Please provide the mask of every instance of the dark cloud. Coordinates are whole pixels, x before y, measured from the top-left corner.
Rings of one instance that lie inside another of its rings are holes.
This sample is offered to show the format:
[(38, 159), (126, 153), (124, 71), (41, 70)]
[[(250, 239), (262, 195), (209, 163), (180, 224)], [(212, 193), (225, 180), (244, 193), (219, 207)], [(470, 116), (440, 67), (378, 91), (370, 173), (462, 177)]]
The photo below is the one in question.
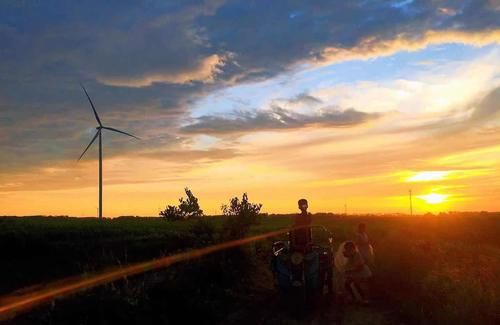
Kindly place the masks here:
[[(208, 57), (218, 56), (220, 65), (213, 74), (220, 80), (245, 80), (273, 75), (287, 69), (296, 62), (321, 58), (324, 48), (352, 49), (365, 39), (375, 39), (380, 42), (399, 37), (415, 40), (423, 36), (427, 30), (485, 31), (500, 27), (498, 11), (492, 8), (492, 1), (327, 1), (281, 1), (270, 4), (264, 1), (160, 1), (151, 0), (146, 2), (128, 1), (88, 1), (80, 3), (61, 1), (37, 2), (3, 2), (0, 29), (2, 70), (8, 78), (36, 81), (38, 77), (61, 82), (84, 78), (98, 79), (104, 82), (114, 80), (124, 84), (142, 79), (152, 81), (143, 83), (152, 87), (156, 76), (167, 76), (164, 80), (157, 77), (158, 82), (174, 83), (179, 74), (192, 75)], [(444, 15), (439, 9), (447, 8), (453, 15)]]
[(309, 94), (304, 92), (290, 99), (286, 100), (288, 103), (295, 104), (314, 105), (323, 103), (322, 102), (322, 100)]
[[(92, 137), (92, 130), (97, 125), (86, 97), (77, 82), (71, 85), (62, 84), (60, 88), (61, 94), (44, 94), (33, 88), (34, 97), (16, 104), (14, 100), (4, 105), (0, 104), (0, 145), (3, 153), (0, 159), (0, 170), (5, 171), (23, 168), (32, 165), (42, 165), (59, 160), (69, 160), (76, 159)], [(173, 134), (177, 126), (176, 120), (183, 115), (193, 96), (201, 95), (202, 91), (195, 85), (160, 85), (144, 88), (128, 88), (104, 86), (90, 81), (86, 86), (104, 124), (135, 134), (143, 139), (138, 143), (119, 136), (106, 134), (104, 140), (106, 157), (110, 157), (139, 149), (176, 146), (179, 142)], [(29, 89), (30, 85), (26, 85), (25, 90)], [(16, 101), (21, 99), (21, 93)], [(169, 94), (164, 98), (162, 94)]]
[(64, 1), (50, 1), (6, 6), (2, 16), (5, 27), (0, 30), (10, 46), (1, 54), (10, 59), (32, 61), (30, 65), (18, 70), (17, 74), (23, 74), (28, 77), (38, 73), (65, 76), (76, 74), (91, 77), (140, 77), (149, 73), (167, 72), (174, 73), (194, 68), (200, 60), (214, 52), (192, 21), (197, 17), (203, 15), (210, 15), (217, 6), (217, 2), (184, 1), (180, 3), (173, 1), (148, 1), (144, 2), (126, 1), (109, 1), (104, 4), (100, 1), (88, 1), (84, 3), (71, 3)]
[(372, 119), (379, 117), (379, 114), (361, 112), (354, 109), (349, 109), (341, 111), (329, 108), (325, 108), (322, 113), (311, 115), (301, 114), (275, 106), (271, 110), (240, 111), (234, 112), (235, 117), (231, 118), (220, 116), (202, 116), (194, 123), (183, 127), (182, 130), (186, 133), (219, 135), (233, 133), (244, 133), (256, 131), (275, 130), (291, 129), (304, 127), (317, 124), (319, 125), (334, 127), (344, 127), (357, 125)]
[[(300, 61), (320, 60), (324, 59), (324, 49), (329, 47), (344, 50), (355, 48), (366, 40), (377, 40), (368, 46), (375, 47), (380, 43), (400, 38), (421, 43), (427, 31), (481, 31), (500, 28), (499, 12), (492, 9), (491, 1), (366, 1), (362, 0), (340, 1), (279, 1), (274, 3), (254, 1), (231, 1), (220, 7), (214, 15), (199, 17), (198, 22), (205, 27), (207, 37), (215, 47), (235, 54), (235, 60), (238, 64), (241, 81), (249, 78), (266, 77), (288, 69), (293, 64)], [(448, 8), (453, 15), (444, 15), (438, 8)], [(234, 74), (233, 67), (227, 66), (225, 70), (230, 75)], [(250, 71), (252, 75), (246, 75), (245, 71)], [(365, 52), (371, 48), (363, 48)]]

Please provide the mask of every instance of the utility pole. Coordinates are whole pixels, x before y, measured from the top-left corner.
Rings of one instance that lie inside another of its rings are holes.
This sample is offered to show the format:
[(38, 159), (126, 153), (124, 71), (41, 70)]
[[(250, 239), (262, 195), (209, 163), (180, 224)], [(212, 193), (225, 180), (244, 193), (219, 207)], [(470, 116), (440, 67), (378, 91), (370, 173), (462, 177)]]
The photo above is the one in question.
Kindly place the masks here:
[(410, 210), (410, 215), (413, 216), (412, 198), (412, 191), (410, 188), (409, 192), (409, 196)]
[(347, 205), (345, 202), (344, 207), (344, 215), (347, 216)]

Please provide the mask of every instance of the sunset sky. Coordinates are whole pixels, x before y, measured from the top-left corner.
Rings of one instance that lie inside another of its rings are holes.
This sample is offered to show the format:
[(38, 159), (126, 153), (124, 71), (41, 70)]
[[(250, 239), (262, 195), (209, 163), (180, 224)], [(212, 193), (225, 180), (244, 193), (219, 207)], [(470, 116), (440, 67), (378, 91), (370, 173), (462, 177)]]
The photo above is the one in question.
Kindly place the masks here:
[(207, 214), (219, 213), (220, 205), (231, 197), (247, 191), (251, 200), (264, 203), (264, 212), (295, 212), (297, 199), (307, 197), (312, 212), (343, 212), (345, 203), (349, 213), (409, 213), (408, 191), (412, 189), (415, 212), (500, 210), (500, 0), (268, 1), (33, 1), (0, 1), (0, 215), (59, 214), (94, 217), (97, 207), (98, 158), (96, 145), (77, 163), (77, 159), (95, 133), (96, 122), (79, 83), (84, 83), (104, 123), (137, 135), (141, 140), (104, 132), (104, 216), (157, 215), (160, 208), (177, 201), (186, 186), (192, 189)]

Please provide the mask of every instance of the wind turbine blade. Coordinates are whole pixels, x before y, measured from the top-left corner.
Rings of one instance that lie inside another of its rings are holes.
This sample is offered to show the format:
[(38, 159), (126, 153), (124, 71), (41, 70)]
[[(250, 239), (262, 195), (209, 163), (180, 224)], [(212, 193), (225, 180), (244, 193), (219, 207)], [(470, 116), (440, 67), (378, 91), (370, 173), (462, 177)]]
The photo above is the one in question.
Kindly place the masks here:
[(99, 130), (94, 136), (86, 148), (83, 152), (78, 159), (78, 161), (81, 160), (81, 159), (94, 142), (101, 131)]
[(94, 105), (88, 93), (82, 83), (80, 83), (81, 86), (85, 93), (87, 97), (89, 102), (90, 102), (92, 108), (96, 119), (99, 125), (102, 126), (102, 124), (99, 117)]
[(101, 128), (116, 132), (121, 133), (123, 134), (134, 138), (139, 140), (141, 139), (133, 135), (128, 133), (114, 128), (102, 126), (104, 127)]

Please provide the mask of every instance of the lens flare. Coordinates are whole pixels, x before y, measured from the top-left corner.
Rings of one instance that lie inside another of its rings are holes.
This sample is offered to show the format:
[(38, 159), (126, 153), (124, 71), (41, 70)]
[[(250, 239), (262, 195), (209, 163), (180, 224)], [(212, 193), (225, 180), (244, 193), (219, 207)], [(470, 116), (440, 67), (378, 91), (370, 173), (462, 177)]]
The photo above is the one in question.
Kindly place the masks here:
[(72, 294), (127, 277), (170, 266), (177, 263), (199, 258), (206, 255), (258, 241), (284, 234), (292, 230), (305, 228), (308, 226), (300, 226), (298, 227), (288, 228), (250, 237), (226, 242), (165, 257), (120, 268), (116, 268), (92, 275), (73, 277), (43, 285), (37, 286), (31, 289), (17, 291), (10, 295), (0, 298), (0, 320), (2, 320), (14, 317), (18, 314), (29, 310), (38, 305), (49, 302), (57, 298), (65, 297)]

